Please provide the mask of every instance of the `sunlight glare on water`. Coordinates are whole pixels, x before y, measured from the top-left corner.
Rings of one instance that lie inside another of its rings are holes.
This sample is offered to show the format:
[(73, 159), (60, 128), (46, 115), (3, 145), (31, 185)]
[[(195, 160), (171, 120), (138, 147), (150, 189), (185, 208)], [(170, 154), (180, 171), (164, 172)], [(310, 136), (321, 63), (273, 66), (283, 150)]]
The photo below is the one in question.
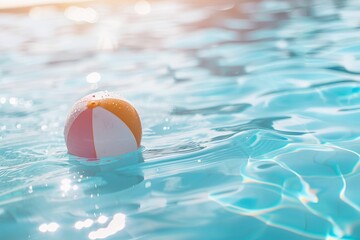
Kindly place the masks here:
[[(76, 4), (33, 7), (19, 12), (0, 11), (0, 239), (296, 239), (360, 239), (360, 195), (358, 191), (360, 180), (359, 161), (360, 137), (360, 42), (360, 3), (355, 0), (334, 1), (330, 0), (302, 1), (283, 0), (205, 1), (160, 1), (141, 0), (129, 2)], [(122, 156), (91, 161), (68, 155), (64, 140), (63, 130), (67, 113), (75, 101), (88, 94), (103, 90), (117, 93), (131, 101), (140, 114), (143, 127), (143, 142), (139, 151)]]

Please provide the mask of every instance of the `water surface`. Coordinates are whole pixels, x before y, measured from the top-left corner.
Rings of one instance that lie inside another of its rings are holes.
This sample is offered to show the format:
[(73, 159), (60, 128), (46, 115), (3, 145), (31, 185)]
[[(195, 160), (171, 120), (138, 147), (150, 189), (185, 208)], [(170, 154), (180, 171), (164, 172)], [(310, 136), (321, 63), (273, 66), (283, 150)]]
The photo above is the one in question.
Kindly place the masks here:
[[(96, 3), (65, 7), (34, 7), (22, 13), (0, 13), (0, 239), (296, 239), (360, 239), (359, 153), (360, 149), (360, 76), (360, 3), (356, 1), (216, 1), (192, 3), (185, 1), (166, 1), (107, 4)], [(138, 109), (143, 123), (143, 147), (137, 152), (124, 156), (91, 162), (68, 155), (63, 137), (63, 128), (67, 113), (76, 100), (92, 92), (102, 90), (112, 91), (123, 95)]]

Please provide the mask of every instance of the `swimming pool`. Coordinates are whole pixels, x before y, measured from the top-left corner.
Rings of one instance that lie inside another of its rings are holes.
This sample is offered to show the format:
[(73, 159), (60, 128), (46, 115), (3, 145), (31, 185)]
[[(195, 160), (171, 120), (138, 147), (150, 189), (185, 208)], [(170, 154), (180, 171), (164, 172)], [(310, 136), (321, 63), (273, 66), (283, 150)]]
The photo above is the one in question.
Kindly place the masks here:
[[(252, 1), (224, 1), (165, 1), (103, 4), (93, 3), (85, 5), (30, 8), (19, 13), (5, 12), (0, 14), (0, 239), (298, 239), (360, 239), (360, 195), (356, 186), (360, 184), (359, 158), (360, 144), (360, 76), (360, 2), (354, 1)], [(102, 90), (117, 92), (130, 100), (140, 113), (143, 126), (143, 147), (137, 152), (120, 157), (89, 161), (68, 155), (63, 136), (63, 128), (68, 111), (76, 100), (89, 93)]]

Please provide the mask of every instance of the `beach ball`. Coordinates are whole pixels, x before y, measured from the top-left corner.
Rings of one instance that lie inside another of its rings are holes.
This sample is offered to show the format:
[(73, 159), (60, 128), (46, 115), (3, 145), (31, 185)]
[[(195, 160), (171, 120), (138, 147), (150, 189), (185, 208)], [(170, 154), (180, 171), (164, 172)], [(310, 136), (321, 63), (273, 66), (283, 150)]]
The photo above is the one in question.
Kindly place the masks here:
[(69, 153), (80, 157), (91, 158), (97, 158), (115, 156), (135, 151), (140, 147), (142, 132), (141, 122), (138, 114), (135, 108), (128, 102), (115, 94), (107, 92), (98, 92), (86, 96), (75, 103), (70, 112), (66, 121), (64, 133), (67, 148)]

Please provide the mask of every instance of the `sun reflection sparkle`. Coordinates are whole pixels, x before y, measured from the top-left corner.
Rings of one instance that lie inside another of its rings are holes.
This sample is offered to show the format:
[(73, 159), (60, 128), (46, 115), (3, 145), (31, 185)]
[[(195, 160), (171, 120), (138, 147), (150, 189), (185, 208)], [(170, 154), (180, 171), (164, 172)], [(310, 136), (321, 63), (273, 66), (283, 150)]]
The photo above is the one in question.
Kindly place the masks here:
[(137, 1), (134, 6), (134, 10), (137, 14), (142, 15), (146, 15), (150, 13), (151, 11), (151, 7), (150, 3), (144, 0), (139, 0), (141, 1)]
[(118, 213), (114, 215), (112, 220), (110, 222), (107, 227), (103, 228), (99, 228), (99, 229), (95, 231), (91, 231), (88, 236), (90, 240), (99, 239), (103, 239), (116, 233), (124, 229), (125, 225), (126, 215), (121, 213)]
[(40, 225), (38, 229), (39, 229), (39, 231), (44, 233), (47, 232), (53, 232), (57, 231), (59, 227), (60, 227), (58, 223), (54, 222), (52, 222), (48, 224), (44, 223)]
[(66, 9), (64, 13), (65, 17), (76, 22), (83, 22), (94, 23), (98, 21), (98, 15), (96, 11), (92, 8), (83, 8), (75, 6), (71, 6)]
[(98, 83), (101, 79), (101, 75), (97, 72), (92, 72), (88, 74), (86, 78), (86, 81), (89, 83)]

